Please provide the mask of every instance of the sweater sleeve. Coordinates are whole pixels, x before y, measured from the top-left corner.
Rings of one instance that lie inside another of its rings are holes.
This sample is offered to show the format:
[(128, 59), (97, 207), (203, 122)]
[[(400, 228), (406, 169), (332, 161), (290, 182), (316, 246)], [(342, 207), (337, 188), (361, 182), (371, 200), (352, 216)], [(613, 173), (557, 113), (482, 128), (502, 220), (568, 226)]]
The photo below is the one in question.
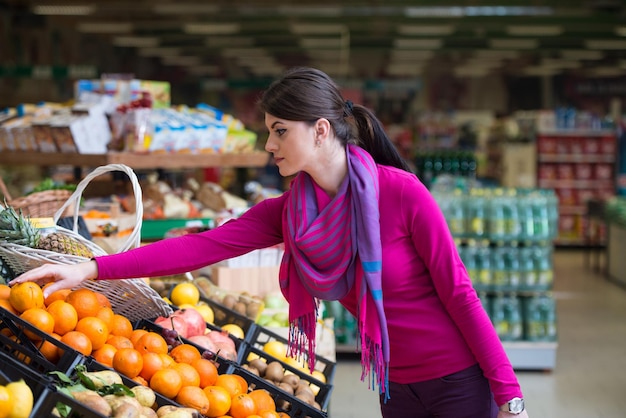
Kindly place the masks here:
[(436, 291), (444, 307), (461, 333), (488, 380), (498, 405), (502, 405), (515, 397), (522, 397), (522, 393), (512, 367), (501, 342), (473, 287), (468, 274), (461, 260), (455, 243), (442, 212), (430, 192), (417, 180), (414, 184), (407, 182), (402, 197), (403, 201), (401, 207), (405, 208), (405, 212), (416, 250), (429, 270)]
[(288, 192), (278, 197), (264, 200), (251, 208), (240, 217), (229, 221), (216, 228), (200, 233), (162, 240), (118, 254), (96, 257), (95, 259), (98, 265), (98, 279), (116, 279), (160, 276), (185, 273), (258, 249), (275, 245), (283, 241), (281, 220), (283, 207)]

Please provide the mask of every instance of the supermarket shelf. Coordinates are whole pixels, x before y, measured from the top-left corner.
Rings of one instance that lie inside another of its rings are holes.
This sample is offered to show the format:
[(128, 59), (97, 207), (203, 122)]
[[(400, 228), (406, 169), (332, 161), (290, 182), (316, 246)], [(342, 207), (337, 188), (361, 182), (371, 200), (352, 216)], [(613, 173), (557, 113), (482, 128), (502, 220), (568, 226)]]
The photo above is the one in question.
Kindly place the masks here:
[(614, 184), (612, 180), (565, 180), (563, 179), (559, 180), (539, 179), (538, 183), (540, 188), (551, 188), (556, 189), (560, 188), (587, 189), (598, 189), (603, 188), (608, 189), (612, 189)]
[(156, 154), (152, 153), (146, 154), (115, 152), (104, 154), (49, 153), (23, 152), (0, 152), (0, 164), (17, 165), (31, 164), (43, 166), (66, 165), (95, 167), (110, 164), (124, 164), (135, 169), (147, 169), (151, 168), (176, 169), (212, 167), (263, 167), (269, 160), (269, 153), (258, 151), (258, 152), (235, 154), (237, 153), (223, 154)]
[[(556, 367), (556, 354), (558, 345), (557, 342), (534, 342), (523, 341), (519, 342), (503, 342), (504, 348), (515, 370), (552, 370)], [(337, 353), (344, 354), (358, 354), (356, 345), (348, 344), (337, 344), (336, 349)]]
[(576, 129), (568, 130), (562, 129), (564, 130), (541, 130), (536, 134), (543, 136), (568, 137), (596, 137), (611, 136), (615, 134), (615, 130), (580, 130)]
[(615, 155), (611, 154), (548, 154), (544, 153), (539, 155), (538, 158), (539, 162), (546, 163), (611, 163), (615, 162)]
[(514, 369), (519, 370), (553, 370), (556, 365), (556, 354), (558, 345), (557, 342), (527, 342), (503, 342), (504, 348), (509, 358)]

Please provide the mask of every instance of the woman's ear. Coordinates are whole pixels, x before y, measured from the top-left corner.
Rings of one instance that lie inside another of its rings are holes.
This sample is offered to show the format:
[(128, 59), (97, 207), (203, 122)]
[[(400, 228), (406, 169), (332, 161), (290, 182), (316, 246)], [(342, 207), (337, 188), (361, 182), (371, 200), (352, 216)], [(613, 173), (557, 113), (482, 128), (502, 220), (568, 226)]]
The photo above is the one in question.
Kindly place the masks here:
[(315, 123), (315, 129), (316, 139), (319, 140), (323, 140), (327, 138), (330, 134), (332, 129), (329, 121), (325, 118), (319, 118)]

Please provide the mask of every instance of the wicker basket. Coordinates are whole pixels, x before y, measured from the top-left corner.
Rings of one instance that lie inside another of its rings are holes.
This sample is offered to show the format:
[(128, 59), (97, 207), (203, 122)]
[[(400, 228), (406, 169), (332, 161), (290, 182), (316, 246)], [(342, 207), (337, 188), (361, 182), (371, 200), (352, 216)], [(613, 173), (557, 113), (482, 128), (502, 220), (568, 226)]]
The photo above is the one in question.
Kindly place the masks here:
[[(153, 318), (160, 315), (166, 316), (172, 313), (172, 309), (144, 279), (103, 280), (102, 281), (90, 280), (82, 283), (79, 287), (84, 287), (106, 295), (111, 302), (114, 311), (125, 316), (132, 321), (147, 318)], [(78, 227), (78, 209), (82, 193), (92, 179), (107, 172), (116, 171), (123, 171), (131, 178), (136, 205), (135, 209), (136, 223), (133, 230), (118, 250), (119, 253), (139, 246), (143, 213), (142, 194), (140, 186), (134, 171), (128, 166), (121, 164), (110, 164), (97, 168), (83, 179), (78, 185), (75, 191), (56, 212), (53, 216), (55, 224), (64, 213), (68, 207), (73, 207), (73, 230), (57, 226), (57, 233), (66, 234), (86, 245), (96, 256), (107, 255), (106, 251), (77, 233)], [(83, 257), (52, 252), (4, 242), (0, 242), (0, 255), (15, 273), (19, 274), (46, 263), (61, 264), (74, 264), (89, 260)]]
[[(10, 194), (2, 178), (0, 178), (0, 191), (3, 195), (7, 204), (17, 210), (21, 210), (24, 215), (32, 218), (47, 217), (52, 217), (61, 206), (68, 200), (72, 193), (68, 190), (56, 189), (37, 192), (21, 197), (13, 199)], [(68, 208), (66, 213), (71, 213), (72, 208)]]

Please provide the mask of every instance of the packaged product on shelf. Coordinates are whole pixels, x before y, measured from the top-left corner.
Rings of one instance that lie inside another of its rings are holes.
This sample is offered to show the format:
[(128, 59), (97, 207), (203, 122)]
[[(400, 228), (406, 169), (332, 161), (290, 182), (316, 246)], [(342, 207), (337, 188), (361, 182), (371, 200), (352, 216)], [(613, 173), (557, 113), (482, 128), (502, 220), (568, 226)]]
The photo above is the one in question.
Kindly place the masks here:
[(248, 130), (243, 129), (239, 130), (229, 130), (224, 143), (223, 148), (223, 153), (241, 153), (254, 151), (257, 139), (257, 133)]
[(81, 128), (78, 117), (66, 116), (59, 116), (52, 119), (50, 129), (55, 142), (60, 152), (69, 153), (77, 153), (78, 150), (74, 141), (74, 134), (78, 132)]
[(49, 118), (43, 119), (40, 118), (33, 121), (32, 125), (34, 138), (38, 146), (39, 151), (43, 153), (54, 153), (59, 151), (54, 140), (52, 136)]

